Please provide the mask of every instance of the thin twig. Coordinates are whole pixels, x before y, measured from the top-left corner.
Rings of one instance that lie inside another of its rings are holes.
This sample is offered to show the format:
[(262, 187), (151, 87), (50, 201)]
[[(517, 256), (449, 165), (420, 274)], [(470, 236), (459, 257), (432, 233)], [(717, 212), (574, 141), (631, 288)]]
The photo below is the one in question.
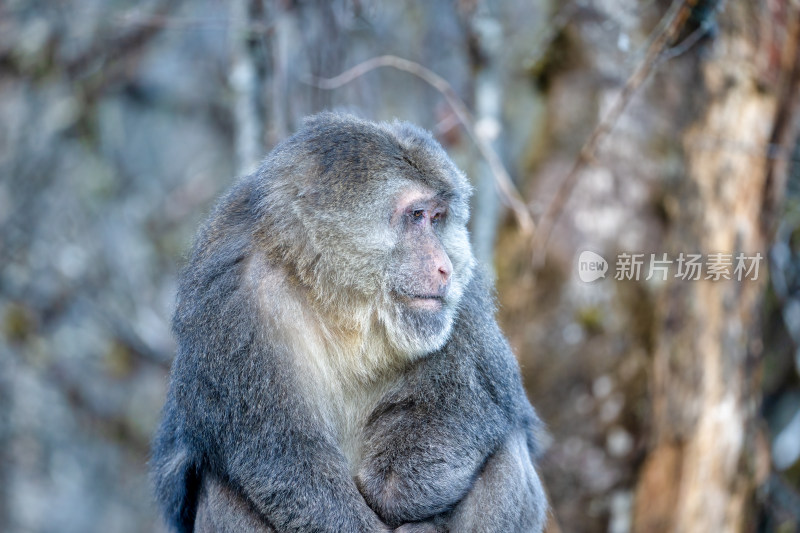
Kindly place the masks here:
[(661, 54), (659, 59), (662, 63), (673, 59), (685, 53), (694, 47), (699, 41), (713, 30), (713, 25), (707, 21), (699, 26), (687, 37), (680, 43), (666, 50)]
[[(782, 79), (778, 82), (777, 105), (773, 127), (770, 137), (770, 146), (782, 147), (789, 150), (796, 145), (800, 131), (796, 119), (799, 112), (798, 103), (798, 94), (800, 94), (800, 45), (800, 10), (795, 6), (791, 11), (791, 18), (787, 27), (787, 36), (781, 59)], [(767, 161), (766, 178), (763, 192), (761, 228), (767, 242), (772, 241), (777, 231), (782, 193), (785, 188), (791, 166), (791, 158), (793, 154), (790, 152), (789, 158)]]
[(557, 190), (552, 200), (539, 221), (533, 244), (533, 265), (542, 265), (554, 226), (574, 188), (580, 173), (587, 164), (594, 159), (600, 142), (609, 134), (635, 93), (651, 73), (659, 57), (663, 53), (667, 46), (679, 33), (687, 21), (692, 9), (699, 0), (676, 0), (665, 18), (669, 20), (653, 40), (644, 58), (626, 83), (617, 99), (603, 120), (597, 125), (579, 153), (570, 171)]
[(418, 63), (392, 55), (384, 55), (367, 60), (332, 78), (314, 78), (308, 83), (319, 88), (327, 90), (337, 89), (365, 74), (380, 67), (389, 67), (410, 73), (424, 80), (442, 94), (460, 122), (478, 148), (481, 154), (488, 163), (495, 179), (495, 183), (502, 202), (512, 210), (523, 233), (532, 234), (534, 227), (533, 219), (519, 192), (514, 185), (499, 156), (490, 143), (476, 132), (474, 120), (465, 103), (458, 96), (450, 84), (442, 77)]

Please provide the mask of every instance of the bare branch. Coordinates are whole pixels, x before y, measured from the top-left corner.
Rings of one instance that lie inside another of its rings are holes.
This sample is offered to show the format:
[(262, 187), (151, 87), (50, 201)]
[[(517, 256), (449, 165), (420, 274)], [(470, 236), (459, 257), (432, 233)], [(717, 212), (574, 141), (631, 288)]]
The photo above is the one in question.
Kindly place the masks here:
[(626, 83), (617, 99), (606, 116), (595, 128), (581, 150), (570, 171), (557, 190), (552, 200), (540, 219), (533, 244), (533, 264), (542, 265), (553, 228), (574, 188), (580, 173), (587, 164), (595, 159), (599, 144), (610, 132), (636, 92), (651, 73), (658, 60), (669, 44), (683, 28), (697, 0), (676, 0), (665, 17), (666, 23), (661, 25), (661, 29), (651, 43), (644, 58)]
[(474, 120), (465, 103), (458, 96), (450, 84), (442, 77), (418, 63), (392, 55), (384, 55), (367, 60), (332, 78), (314, 78), (308, 83), (322, 89), (331, 90), (339, 88), (371, 71), (381, 67), (389, 67), (413, 74), (425, 81), (442, 94), (460, 122), (478, 148), (481, 154), (490, 166), (500, 197), (504, 204), (512, 210), (521, 229), (526, 234), (532, 234), (534, 227), (533, 219), (519, 192), (514, 185), (499, 156), (489, 141), (477, 133)]

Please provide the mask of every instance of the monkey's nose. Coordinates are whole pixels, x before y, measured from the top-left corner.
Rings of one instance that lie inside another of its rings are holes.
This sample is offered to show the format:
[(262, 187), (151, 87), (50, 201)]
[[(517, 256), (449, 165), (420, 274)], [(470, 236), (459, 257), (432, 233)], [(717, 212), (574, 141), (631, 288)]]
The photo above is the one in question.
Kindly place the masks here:
[(443, 260), (439, 264), (438, 271), (441, 277), (442, 283), (447, 283), (452, 273), (452, 264), (447, 255), (444, 255)]

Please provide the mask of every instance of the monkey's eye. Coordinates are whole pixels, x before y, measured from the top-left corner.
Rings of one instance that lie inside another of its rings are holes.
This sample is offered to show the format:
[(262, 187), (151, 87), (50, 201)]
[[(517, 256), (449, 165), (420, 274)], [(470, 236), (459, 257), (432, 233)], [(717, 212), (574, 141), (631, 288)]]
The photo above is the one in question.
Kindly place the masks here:
[(414, 210), (411, 212), (412, 218), (416, 221), (421, 221), (424, 216), (424, 210), (420, 209), (416, 209), (418, 210)]
[(442, 221), (444, 217), (444, 213), (440, 211), (436, 211), (433, 215), (431, 219), (433, 223), (436, 223)]

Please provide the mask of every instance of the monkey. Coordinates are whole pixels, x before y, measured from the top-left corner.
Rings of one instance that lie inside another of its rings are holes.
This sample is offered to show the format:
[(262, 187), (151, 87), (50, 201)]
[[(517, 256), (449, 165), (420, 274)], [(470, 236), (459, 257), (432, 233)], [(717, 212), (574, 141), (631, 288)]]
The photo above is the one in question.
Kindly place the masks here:
[(254, 173), (239, 180), (219, 201), (198, 234), (180, 279), (172, 326), (177, 346), (161, 421), (152, 445), (151, 466), (156, 498), (170, 527), (177, 532), (539, 532), (544, 528), (549, 506), (536, 466), (542, 424), (523, 390), (518, 363), (497, 323), (493, 286), (472, 255), (467, 227), (471, 185), (429, 133), (407, 122), (375, 123), (346, 114), (325, 112), (307, 118), (300, 130), (274, 148)]

